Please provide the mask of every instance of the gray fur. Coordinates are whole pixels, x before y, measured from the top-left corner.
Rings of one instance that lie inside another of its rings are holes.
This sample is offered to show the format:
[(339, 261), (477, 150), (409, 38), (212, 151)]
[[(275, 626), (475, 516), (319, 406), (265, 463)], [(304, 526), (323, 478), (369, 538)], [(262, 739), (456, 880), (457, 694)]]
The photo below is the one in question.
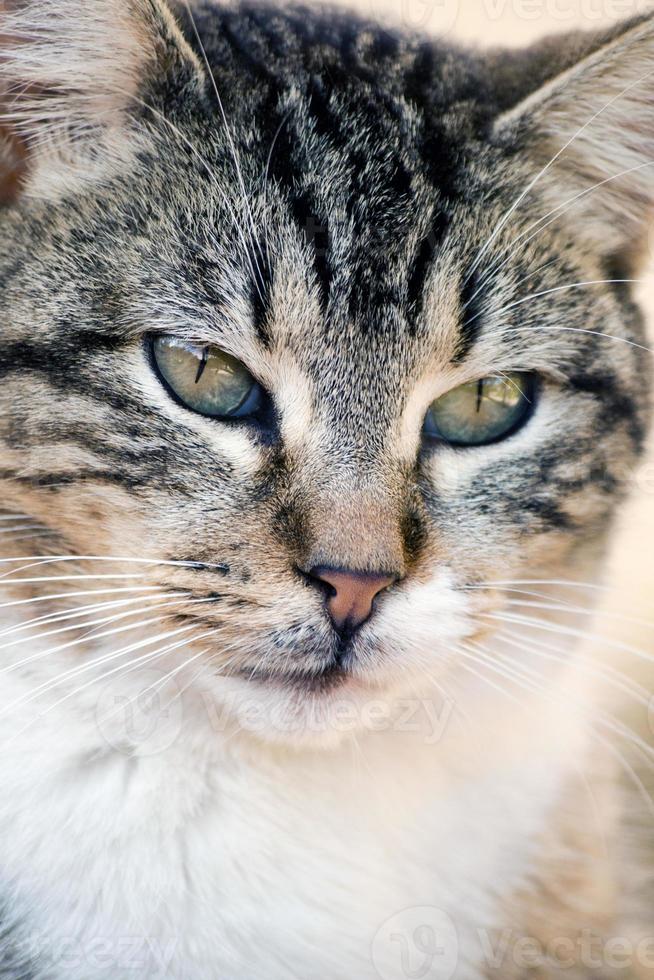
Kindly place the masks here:
[[(321, 564), (390, 570), (402, 577), (398, 591), (446, 560), (461, 587), (487, 580), (498, 568), (581, 567), (589, 551), (600, 550), (643, 443), (647, 424), (649, 371), (642, 319), (628, 283), (614, 282), (558, 291), (561, 285), (633, 278), (642, 228), (629, 226), (609, 255), (599, 239), (581, 232), (577, 211), (563, 211), (527, 242), (533, 221), (577, 192), (562, 165), (536, 185), (494, 238), (495, 229), (542, 164), (553, 139), (536, 106), (505, 127), (497, 121), (558, 74), (636, 30), (654, 58), (654, 20), (622, 26), (600, 34), (550, 40), (525, 53), (473, 53), (421, 37), (396, 33), (335, 11), (197, 2), (194, 9), (202, 51), (182, 3), (175, 8), (182, 35), (162, 24), (157, 3), (136, 3), (148, 30), (161, 31), (135, 92), (120, 95), (115, 117), (87, 121), (85, 102), (69, 134), (50, 132), (52, 156), (46, 159), (38, 127), (51, 125), (40, 90), (19, 95), (21, 64), (5, 57), (6, 103), (18, 98), (18, 128), (34, 178), (0, 216), (0, 482), (7, 510), (28, 513), (57, 536), (35, 544), (45, 554), (132, 554), (193, 563), (193, 567), (156, 570), (158, 584), (212, 600), (212, 606), (181, 608), (180, 616), (216, 626), (225, 646), (236, 637), (242, 641), (241, 672), (320, 681), (329, 675), (338, 642), (328, 631), (320, 603), (297, 570)], [(225, 347), (259, 372), (276, 401), (285, 376), (275, 366), (289, 358), (308, 385), (307, 444), (285, 445), (281, 416), (269, 430), (249, 433), (260, 463), (246, 479), (231, 457), (216, 452), (212, 424), (172, 405), (148, 371), (144, 339), (154, 327)], [(427, 369), (453, 379), (496, 370), (535, 370), (543, 380), (534, 416), (518, 434), (483, 454), (476, 469), (455, 450), (402, 445), (400, 419)], [(68, 168), (72, 156), (78, 162), (55, 191), (43, 183), (44, 166)], [(220, 97), (220, 106), (203, 61), (206, 52)], [(452, 491), (448, 479), (460, 464), (464, 474)], [(551, 405), (551, 425), (540, 425), (543, 404)], [(68, 97), (64, 77), (56, 82), (56, 99)], [(27, 7), (10, 3), (12, 17)]]

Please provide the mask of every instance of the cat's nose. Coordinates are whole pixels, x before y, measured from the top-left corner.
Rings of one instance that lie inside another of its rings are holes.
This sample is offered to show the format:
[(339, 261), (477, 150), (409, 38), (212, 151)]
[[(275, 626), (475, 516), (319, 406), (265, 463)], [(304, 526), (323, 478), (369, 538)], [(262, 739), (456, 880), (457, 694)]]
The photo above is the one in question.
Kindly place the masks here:
[(326, 592), (327, 611), (336, 630), (340, 633), (352, 633), (368, 620), (373, 610), (374, 601), (378, 594), (388, 588), (396, 582), (399, 576), (382, 573), (361, 572), (348, 569), (323, 566), (317, 566), (309, 569), (308, 576), (323, 588)]

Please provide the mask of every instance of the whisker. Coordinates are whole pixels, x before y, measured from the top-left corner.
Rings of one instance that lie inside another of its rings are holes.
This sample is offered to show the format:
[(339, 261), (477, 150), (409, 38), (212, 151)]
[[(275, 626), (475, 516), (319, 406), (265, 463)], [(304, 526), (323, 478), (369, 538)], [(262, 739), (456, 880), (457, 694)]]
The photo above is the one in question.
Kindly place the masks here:
[(539, 332), (567, 332), (576, 333), (594, 336), (624, 344), (635, 349), (641, 350), (649, 354), (653, 353), (652, 348), (646, 346), (622, 337), (591, 329), (585, 328), (576, 328), (564, 326), (560, 326), (544, 327), (540, 326), (532, 330)]
[(224, 106), (212, 68), (204, 45), (201, 38), (189, 0), (183, 0), (188, 16), (206, 68), (208, 77), (213, 89), (230, 149), (245, 211), (250, 227), (250, 239), (252, 246), (252, 257), (257, 274), (254, 279), (254, 284), (262, 304), (264, 300), (259, 283), (263, 280), (263, 274), (258, 261), (256, 243), (256, 229), (235, 141), (225, 113)]
[(267, 191), (270, 168), (275, 148), (278, 140), (283, 130), (291, 115), (293, 110), (289, 109), (285, 114), (279, 124), (272, 139), (267, 158), (263, 176), (262, 184), (265, 196), (267, 197)]
[(511, 217), (529, 193), (563, 154), (586, 130), (607, 109), (637, 86), (650, 78), (653, 72), (649, 71), (626, 87), (614, 96), (590, 117), (559, 149), (526, 186), (496, 225), (488, 239), (479, 251), (468, 272), (465, 281), (467, 282), (475, 272), (484, 256)]
[[(487, 677), (482, 675), (468, 664), (464, 663), (459, 664), (466, 672), (470, 673), (497, 692), (511, 700), (523, 710), (525, 710), (525, 706), (513, 695)], [(466, 659), (471, 661), (479, 666), (479, 658), (472, 652), (459, 644), (457, 648), (457, 653)]]
[(39, 685), (28, 694), (19, 697), (0, 710), (0, 719), (17, 707), (23, 707), (38, 699), (42, 695), (66, 682), (71, 678), (94, 670), (100, 665), (117, 659), (164, 639), (190, 632), (193, 626), (184, 626), (135, 642), (117, 650), (76, 666)]
[(489, 620), (523, 626), (577, 639), (599, 641), (613, 648), (630, 654), (648, 663), (654, 663), (654, 655), (635, 647), (590, 631), (570, 627), (530, 617), (525, 617), (515, 614), (480, 613), (482, 617)]
[[(70, 650), (89, 641), (89, 636), (83, 636), (51, 648), (39, 651), (18, 662), (10, 664), (0, 670), (0, 675), (7, 675), (15, 672), (32, 663), (49, 658), (55, 654)], [(162, 622), (167, 618), (163, 616), (156, 616), (151, 618), (140, 620), (133, 624), (122, 625), (111, 629), (101, 631), (95, 635), (94, 639), (104, 639), (125, 632), (143, 628), (151, 624)], [(116, 617), (109, 622), (115, 621), (121, 617)]]
[[(580, 281), (533, 292), (501, 307), (493, 312), (494, 316), (498, 316), (537, 298), (552, 294), (596, 285), (619, 284), (642, 284), (646, 280), (638, 279), (604, 279)], [(649, 349), (629, 341), (596, 331), (584, 331), (611, 339), (623, 341), (644, 350)], [(485, 313), (484, 311), (479, 311), (465, 321), (464, 326), (468, 326)]]
[[(124, 675), (128, 674), (142, 666), (160, 658), (166, 654), (180, 648), (187, 642), (187, 638), (150, 653), (140, 656), (126, 666), (120, 665), (105, 672), (59, 699), (42, 712), (26, 726), (15, 734), (9, 741), (4, 743), (4, 748), (10, 747), (16, 739), (25, 734), (31, 727), (56, 708), (93, 686), (122, 671)], [(211, 634), (212, 630), (195, 638), (195, 641)], [(0, 719), (5, 712), (3, 709), (0, 713)], [(29, 703), (36, 699), (31, 696)]]
[(39, 651), (20, 661), (0, 669), (0, 675), (14, 672), (29, 663), (49, 657), (56, 653), (67, 651), (92, 640), (98, 640), (126, 631), (132, 631), (157, 622), (162, 622), (176, 613), (165, 613), (162, 617), (159, 612), (176, 606), (212, 602), (218, 601), (214, 599), (201, 599), (189, 600), (187, 596), (174, 600), (166, 599), (148, 609), (148, 614), (157, 613), (152, 618), (130, 623), (107, 631), (99, 631), (91, 627), (107, 625), (135, 615), (142, 615), (142, 609), (116, 613), (112, 616), (66, 626), (34, 636), (33, 634), (22, 636), (0, 646), (0, 653), (12, 647), (35, 641), (39, 641), (50, 635), (55, 635), (74, 630), (91, 630), (76, 638), (54, 647)]
[(34, 532), (34, 523), (24, 523), (22, 524), (18, 524), (13, 526), (0, 528), (0, 536), (8, 535), (17, 532), (26, 530)]
[(82, 574), (16, 578), (4, 579), (0, 583), (0, 587), (6, 587), (11, 588), (18, 584), (57, 583), (67, 581), (102, 580), (120, 580), (141, 579), (146, 578), (145, 573), (110, 573), (106, 574)]
[(610, 591), (609, 587), (593, 582), (592, 583), (575, 580), (557, 579), (539, 579), (524, 578), (520, 579), (510, 579), (506, 580), (496, 579), (485, 582), (472, 584), (461, 587), (467, 589), (484, 589), (490, 587), (520, 585), (547, 585), (578, 588), (585, 588), (605, 592)]
[[(592, 723), (601, 724), (608, 728), (611, 732), (624, 738), (641, 751), (650, 762), (654, 755), (654, 749), (646, 743), (634, 732), (611, 716), (597, 710), (589, 710), (586, 705), (581, 705), (577, 702), (571, 702), (566, 697), (566, 704), (572, 704), (579, 711)], [(511, 672), (514, 683), (527, 690), (544, 697), (553, 703), (558, 704), (557, 700), (538, 683), (538, 674), (536, 682), (530, 681), (523, 675), (535, 673), (522, 668), (522, 678), (520, 669), (514, 664)], [(609, 742), (604, 740), (594, 730), (593, 735), (602, 742), (605, 746), (623, 765), (625, 769), (633, 778), (636, 786), (644, 791), (647, 804), (654, 815), (654, 803), (644, 787), (640, 779), (619, 750)], [(499, 668), (491, 656), (484, 656), (477, 653), (489, 669), (495, 672), (499, 672), (501, 676), (506, 676), (505, 670)], [(557, 693), (567, 695), (568, 692), (557, 688)]]
[[(543, 217), (531, 223), (525, 231), (512, 240), (510, 244), (500, 252), (498, 258), (489, 266), (476, 289), (463, 306), (463, 310), (471, 305), (485, 287), (493, 274), (502, 270), (511, 260), (515, 253), (517, 245), (526, 238), (523, 248), (563, 214), (575, 203), (596, 190), (613, 181), (654, 165), (654, 161), (649, 160), (644, 163), (628, 168), (598, 182), (569, 198), (561, 204), (547, 212)], [(523, 278), (520, 282), (536, 274), (555, 260), (543, 266)]]
[[(575, 663), (579, 665), (583, 664), (586, 671), (604, 682), (609, 681), (618, 689), (631, 697), (644, 707), (648, 707), (651, 700), (651, 693), (641, 685), (619, 670), (608, 665), (599, 665), (592, 658), (575, 654)], [(570, 657), (561, 652), (558, 648), (531, 639), (523, 641), (505, 631), (501, 631), (496, 634), (497, 638), (517, 649), (522, 653), (526, 652), (550, 661), (566, 665), (570, 665)]]
[[(105, 724), (113, 718), (135, 704), (135, 702), (144, 697), (151, 692), (155, 692), (161, 689), (182, 671), (199, 658), (207, 655), (209, 648), (202, 650), (165, 674), (164, 677), (155, 681), (146, 688), (137, 692), (133, 697), (122, 703), (111, 712), (97, 720), (101, 726)], [(183, 690), (178, 692), (168, 703), (168, 709), (188, 688), (189, 684)], [(194, 676), (200, 676), (201, 672), (199, 674)]]
[[(138, 595), (130, 598), (109, 600), (98, 603), (88, 603), (75, 607), (48, 613), (19, 623), (0, 630), (0, 639), (6, 636), (25, 631), (40, 625), (49, 625), (116, 608), (120, 608), (137, 603), (142, 604), (151, 601), (157, 601), (166, 596), (163, 590), (158, 593), (151, 593), (144, 596)], [(183, 596), (187, 593), (166, 593), (169, 597)]]
[(156, 592), (160, 594), (162, 590), (161, 586), (153, 586), (140, 585), (129, 587), (117, 587), (109, 589), (83, 590), (77, 590), (47, 595), (41, 595), (24, 599), (12, 600), (0, 603), (0, 609), (14, 608), (19, 606), (34, 605), (51, 602), (56, 600), (89, 596), (94, 596), (143, 592), (150, 593)]
[(264, 227), (266, 246), (268, 253), (270, 250), (270, 206), (269, 185), (270, 169), (274, 152), (277, 142), (283, 130), (291, 115), (293, 110), (291, 108), (283, 117), (278, 126), (273, 136), (267, 157), (262, 180), (262, 191), (266, 214), (265, 229)]
[(107, 562), (119, 564), (139, 564), (146, 565), (183, 568), (204, 568), (228, 572), (230, 567), (221, 563), (213, 563), (169, 560), (150, 558), (138, 558), (131, 556), (100, 556), (78, 555), (50, 556), (35, 555), (18, 557), (0, 558), (0, 565), (16, 564), (22, 562), (30, 563), (21, 568), (11, 570), (0, 577), (5, 578), (16, 571), (21, 572), (33, 567), (58, 563), (73, 562)]
[(638, 617), (634, 617), (608, 610), (584, 607), (567, 603), (561, 604), (554, 602), (531, 601), (519, 599), (507, 599), (507, 605), (514, 607), (529, 608), (556, 611), (577, 615), (592, 616), (598, 618), (607, 618), (645, 627), (650, 629), (654, 628), (654, 622)]
[(216, 179), (213, 171), (209, 164), (193, 144), (178, 127), (161, 112), (147, 102), (126, 91), (118, 90), (149, 111), (169, 128), (196, 157), (207, 173), (214, 187), (228, 211), (242, 248), (243, 257), (250, 268), (251, 275), (257, 289), (258, 278), (252, 263), (252, 249), (248, 245), (237, 215), (227, 195)]
[[(557, 694), (562, 694), (566, 696), (566, 704), (572, 704), (592, 721), (610, 724), (614, 733), (618, 734), (627, 739), (641, 750), (650, 760), (654, 760), (654, 748), (646, 743), (631, 729), (608, 712), (600, 710), (596, 703), (591, 707), (585, 704), (581, 704), (576, 700), (572, 701), (568, 698), (569, 693), (568, 689), (557, 686)], [(536, 671), (523, 664), (517, 664), (514, 660), (510, 660), (509, 669), (514, 677), (523, 680), (530, 678), (534, 693), (539, 694), (556, 703), (556, 699), (552, 695), (543, 685), (543, 676)], [(494, 656), (499, 657), (504, 663), (505, 669), (507, 658), (497, 651), (491, 652), (482, 647), (490, 666), (496, 667)]]

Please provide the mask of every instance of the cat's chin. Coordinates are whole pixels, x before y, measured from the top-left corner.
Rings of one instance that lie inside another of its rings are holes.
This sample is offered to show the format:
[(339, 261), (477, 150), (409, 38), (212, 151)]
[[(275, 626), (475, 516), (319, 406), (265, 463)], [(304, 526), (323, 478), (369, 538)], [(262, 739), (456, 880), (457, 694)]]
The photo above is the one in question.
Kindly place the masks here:
[(387, 730), (393, 726), (398, 710), (398, 687), (388, 684), (381, 685), (335, 668), (316, 677), (232, 676), (221, 688), (219, 699), (230, 714), (238, 732), (271, 744), (328, 749), (362, 733)]

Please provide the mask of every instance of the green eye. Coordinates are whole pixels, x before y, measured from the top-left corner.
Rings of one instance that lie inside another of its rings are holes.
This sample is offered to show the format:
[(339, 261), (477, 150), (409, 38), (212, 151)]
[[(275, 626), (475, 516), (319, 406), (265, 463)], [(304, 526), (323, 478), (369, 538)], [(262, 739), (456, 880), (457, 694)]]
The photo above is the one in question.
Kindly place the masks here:
[(214, 347), (198, 345), (170, 336), (155, 336), (152, 341), (152, 353), (155, 365), (161, 378), (179, 402), (188, 408), (205, 416), (225, 419), (251, 417), (260, 410), (265, 399), (265, 392), (240, 362)]
[(459, 446), (478, 446), (495, 442), (507, 437), (517, 430), (529, 417), (533, 403), (535, 391), (535, 378), (533, 374), (513, 372), (508, 374), (487, 377), (459, 386), (432, 403), (425, 419), (424, 432), (426, 436)]

